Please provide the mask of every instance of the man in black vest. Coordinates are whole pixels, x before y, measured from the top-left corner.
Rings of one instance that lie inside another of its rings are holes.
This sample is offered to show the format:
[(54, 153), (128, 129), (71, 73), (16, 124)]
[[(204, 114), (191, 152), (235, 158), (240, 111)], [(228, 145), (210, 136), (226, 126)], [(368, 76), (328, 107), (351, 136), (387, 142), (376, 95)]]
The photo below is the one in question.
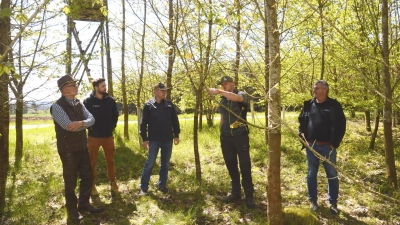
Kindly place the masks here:
[[(345, 133), (346, 127), (346, 119), (341, 104), (336, 100), (328, 97), (329, 89), (328, 83), (324, 80), (319, 80), (314, 85), (314, 98), (304, 102), (304, 106), (298, 119), (300, 124), (299, 127), (299, 134), (304, 140), (308, 142), (311, 147), (321, 155), (329, 160), (336, 165), (336, 150), (339, 146)], [(306, 148), (307, 159), (308, 163), (308, 172), (307, 179), (308, 195), (310, 202), (310, 210), (317, 211), (319, 207), (317, 201), (317, 177), (320, 161), (310, 149)], [(333, 215), (338, 214), (337, 202), (339, 190), (339, 181), (336, 169), (325, 161), (323, 163), (328, 180), (328, 197), (331, 205), (330, 210)]]
[[(95, 121), (94, 117), (90, 114), (82, 103), (75, 97), (78, 91), (78, 87), (75, 80), (71, 77), (66, 75), (59, 79), (57, 83), (62, 95), (52, 106), (50, 110), (54, 121), (57, 141), (57, 149), (63, 165), (63, 174), (65, 189), (66, 206), (68, 214), (68, 222), (78, 223), (82, 218), (78, 211), (88, 211), (92, 213), (97, 213), (101, 210), (91, 205), (89, 201), (93, 178), (87, 144), (86, 128), (92, 126)], [(79, 203), (76, 196), (75, 191), (77, 184), (78, 175), (80, 179), (79, 196)]]
[(208, 89), (209, 94), (212, 95), (221, 94), (221, 104), (233, 112), (228, 112), (224, 107), (220, 106), (219, 111), (221, 116), (220, 125), (220, 139), (223, 157), (231, 179), (231, 193), (223, 199), (227, 203), (241, 199), (240, 173), (238, 167), (238, 157), (239, 161), (240, 171), (242, 175), (242, 184), (246, 198), (245, 203), (248, 208), (255, 208), (254, 197), (254, 186), (252, 181), (251, 166), (251, 161), (249, 149), (249, 133), (247, 125), (232, 114), (233, 113), (246, 119), (246, 109), (242, 104), (247, 102), (247, 95), (245, 92), (236, 90), (232, 78), (228, 76), (224, 76), (219, 83), (223, 88), (223, 90), (212, 88)]

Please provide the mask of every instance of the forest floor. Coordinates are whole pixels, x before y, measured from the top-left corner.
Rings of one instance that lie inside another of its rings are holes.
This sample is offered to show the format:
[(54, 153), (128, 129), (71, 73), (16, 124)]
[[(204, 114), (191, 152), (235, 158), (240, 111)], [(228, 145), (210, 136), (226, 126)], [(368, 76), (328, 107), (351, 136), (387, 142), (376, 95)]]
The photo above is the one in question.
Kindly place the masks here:
[[(235, 203), (225, 204), (220, 200), (229, 193), (229, 176), (223, 161), (219, 140), (219, 130), (217, 126), (208, 127), (205, 123), (198, 136), (201, 171), (201, 185), (196, 176), (196, 170), (193, 147), (193, 120), (181, 119), (181, 144), (174, 146), (169, 173), (168, 183), (169, 193), (165, 194), (157, 190), (159, 165), (154, 167), (148, 196), (139, 196), (140, 175), (147, 156), (146, 151), (139, 146), (137, 127), (136, 123), (129, 124), (129, 138), (124, 138), (122, 125), (118, 125), (115, 134), (116, 153), (115, 158), (117, 178), (121, 193), (117, 195), (111, 195), (103, 152), (100, 151), (96, 169), (97, 173), (96, 183), (100, 196), (92, 198), (93, 204), (103, 209), (101, 214), (95, 215), (85, 214), (81, 224), (239, 224), (268, 224), (268, 210), (266, 186), (267, 182), (268, 148), (264, 141), (264, 131), (251, 127), (250, 138), (253, 179), (255, 187), (256, 209), (248, 209), (244, 203), (244, 197)], [(364, 190), (366, 188), (395, 199), (400, 200), (400, 191), (389, 186), (387, 182), (383, 136), (383, 129), (379, 130), (374, 149), (369, 149), (370, 135), (365, 129), (362, 116), (348, 120), (347, 132), (338, 152), (337, 165), (349, 176), (354, 178), (355, 182), (340, 174), (339, 215), (330, 215), (327, 194), (327, 179), (322, 165), (318, 175), (318, 188), (320, 209), (316, 212), (310, 212), (306, 184), (307, 162), (298, 138), (282, 127), (281, 166), (281, 189), (284, 224), (336, 224), (351, 225), (400, 224), (400, 204)], [(64, 205), (62, 167), (56, 148), (56, 140), (52, 120), (37, 120), (49, 126), (24, 129), (24, 147), (22, 160), (16, 163), (14, 158), (15, 140), (15, 129), (10, 130), (10, 169), (7, 183), (6, 206), (3, 218), (0, 218), (0, 224), (67, 224), (66, 210)], [(399, 128), (393, 128), (393, 137), (395, 144), (395, 158), (398, 169), (400, 161)], [(297, 113), (287, 113), (285, 119), (291, 128), (297, 129)], [(259, 118), (255, 123), (261, 127), (264, 121)], [(36, 125), (32, 120), (28, 125)], [(128, 120), (136, 121), (135, 117)]]

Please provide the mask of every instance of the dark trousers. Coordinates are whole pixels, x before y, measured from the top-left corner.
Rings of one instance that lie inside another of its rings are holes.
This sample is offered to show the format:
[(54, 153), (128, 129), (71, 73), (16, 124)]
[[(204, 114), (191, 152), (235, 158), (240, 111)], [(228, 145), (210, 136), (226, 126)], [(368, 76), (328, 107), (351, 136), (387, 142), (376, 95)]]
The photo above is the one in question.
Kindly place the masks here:
[(80, 180), (79, 193), (79, 205), (82, 206), (89, 204), (89, 200), (90, 196), (93, 179), (93, 175), (92, 173), (89, 154), (87, 149), (83, 150), (68, 152), (59, 152), (63, 167), (63, 174), (65, 190), (66, 208), (69, 213), (77, 209), (78, 204), (78, 200), (75, 191), (77, 184), (78, 175)]
[(251, 168), (251, 162), (249, 150), (249, 139), (248, 134), (244, 134), (236, 136), (220, 136), (221, 146), (224, 159), (227, 168), (231, 179), (231, 194), (236, 195), (241, 195), (240, 176), (238, 165), (238, 157), (240, 170), (242, 177), (242, 184), (246, 197), (252, 197), (254, 192), (254, 186), (252, 181)]

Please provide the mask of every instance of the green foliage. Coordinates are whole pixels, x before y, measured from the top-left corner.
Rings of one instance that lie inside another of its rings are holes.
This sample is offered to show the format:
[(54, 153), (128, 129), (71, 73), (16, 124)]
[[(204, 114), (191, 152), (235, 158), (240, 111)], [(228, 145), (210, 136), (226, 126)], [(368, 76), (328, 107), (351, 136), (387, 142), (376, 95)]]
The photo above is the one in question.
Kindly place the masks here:
[(28, 18), (26, 14), (22, 13), (20, 13), (16, 15), (16, 20), (21, 23), (25, 23), (26, 22)]
[(12, 9), (10, 8), (3, 8), (1, 9), (0, 10), (0, 18), (7, 17), (11, 17), (13, 13), (12, 14)]
[(13, 71), (15, 71), (15, 69), (13, 65), (14, 64), (8, 63), (10, 62), (4, 63), (5, 62), (1, 63), (0, 64), (0, 74), (9, 74)]

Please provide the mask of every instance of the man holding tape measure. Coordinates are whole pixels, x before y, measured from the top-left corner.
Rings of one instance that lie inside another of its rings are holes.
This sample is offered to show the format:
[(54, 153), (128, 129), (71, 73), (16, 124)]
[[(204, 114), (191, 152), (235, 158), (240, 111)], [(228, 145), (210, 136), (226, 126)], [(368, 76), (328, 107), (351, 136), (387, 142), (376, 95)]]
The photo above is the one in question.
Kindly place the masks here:
[[(324, 80), (319, 80), (314, 85), (313, 94), (314, 92), (314, 98), (305, 102), (302, 110), (299, 116), (299, 136), (303, 139), (317, 152), (323, 157), (336, 164), (336, 151), (342, 141), (346, 128), (346, 119), (341, 104), (336, 100), (328, 97), (329, 89), (328, 83)], [(317, 177), (320, 160), (306, 145), (306, 150), (308, 165), (307, 185), (308, 189), (308, 195), (310, 202), (310, 210), (317, 211), (319, 207), (317, 202), (318, 198), (317, 193)], [(337, 202), (339, 191), (339, 181), (337, 172), (335, 168), (327, 162), (323, 162), (328, 181), (328, 196), (330, 205), (330, 212), (335, 215), (339, 213), (337, 206)]]
[[(251, 168), (251, 162), (249, 148), (249, 133), (247, 124), (244, 120), (246, 120), (247, 106), (247, 94), (242, 91), (237, 91), (233, 82), (233, 77), (225, 76), (221, 78), (219, 84), (222, 86), (223, 90), (212, 88), (208, 89), (208, 93), (211, 95), (221, 94), (221, 105), (219, 111), (221, 116), (220, 125), (220, 139), (223, 157), (231, 179), (231, 193), (223, 199), (227, 203), (233, 202), (241, 199), (241, 191), (240, 172), (242, 176), (242, 184), (246, 198), (245, 203), (248, 208), (255, 208), (254, 197), (254, 186), (252, 181)], [(242, 118), (242, 120), (238, 119), (233, 113)], [(239, 161), (240, 173), (238, 167), (238, 157)]]

